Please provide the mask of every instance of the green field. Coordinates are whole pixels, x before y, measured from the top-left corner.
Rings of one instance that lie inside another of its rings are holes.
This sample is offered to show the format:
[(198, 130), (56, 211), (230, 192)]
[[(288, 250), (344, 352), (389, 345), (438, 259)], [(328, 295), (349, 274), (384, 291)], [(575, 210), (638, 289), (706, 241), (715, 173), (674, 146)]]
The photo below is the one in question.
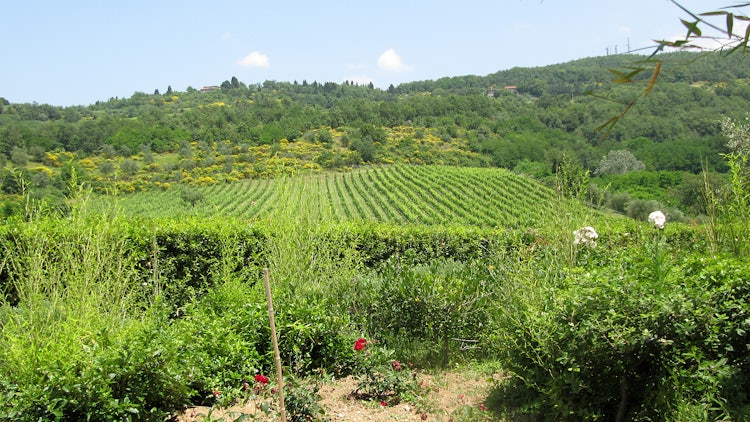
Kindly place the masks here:
[(394, 224), (463, 225), (482, 227), (499, 227), (538, 226), (554, 212), (551, 201), (555, 192), (539, 183), (504, 169), (492, 168), (467, 168), (440, 166), (391, 166), (361, 168), (346, 172), (332, 172), (308, 174), (274, 179), (258, 179), (194, 188), (204, 199), (193, 206), (181, 199), (179, 188), (122, 195), (118, 197), (104, 196), (97, 197), (94, 202), (97, 207), (111, 207), (113, 200), (126, 215), (146, 217), (171, 217), (183, 215), (222, 215), (235, 218), (257, 220), (268, 219), (283, 208), (294, 214), (293, 207), (305, 212), (307, 219), (334, 223), (360, 221)]

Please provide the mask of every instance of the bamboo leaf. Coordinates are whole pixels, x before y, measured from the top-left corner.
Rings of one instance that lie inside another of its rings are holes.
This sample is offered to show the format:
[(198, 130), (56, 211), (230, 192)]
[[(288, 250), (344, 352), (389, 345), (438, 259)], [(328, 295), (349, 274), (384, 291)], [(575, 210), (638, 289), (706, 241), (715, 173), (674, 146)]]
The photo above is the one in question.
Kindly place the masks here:
[(750, 40), (750, 25), (748, 25), (746, 29), (744, 37), (738, 44), (730, 50), (728, 54), (730, 54), (741, 48), (743, 51), (747, 49), (748, 45), (748, 43)]
[(734, 15), (732, 13), (728, 13), (727, 16), (727, 34), (730, 38), (732, 36), (733, 32), (734, 19)]
[(691, 22), (681, 19), (682, 24), (688, 29), (688, 33), (687, 36), (688, 38), (693, 34), (698, 37), (702, 36), (702, 32), (698, 25), (700, 21)]
[(615, 83), (629, 83), (633, 82), (632, 78), (640, 73), (646, 69), (643, 67), (637, 67), (639, 68), (634, 68), (631, 72), (627, 73), (613, 69), (607, 69), (612, 73), (614, 73), (617, 77), (612, 81)]
[(644, 97), (649, 95), (649, 94), (651, 90), (654, 86), (656, 82), (662, 65), (662, 61), (658, 61), (655, 67), (648, 85), (644, 93)]
[(600, 131), (605, 128), (613, 126), (616, 122), (620, 119), (621, 115), (617, 115), (612, 117), (611, 118), (601, 125), (595, 128), (595, 131)]

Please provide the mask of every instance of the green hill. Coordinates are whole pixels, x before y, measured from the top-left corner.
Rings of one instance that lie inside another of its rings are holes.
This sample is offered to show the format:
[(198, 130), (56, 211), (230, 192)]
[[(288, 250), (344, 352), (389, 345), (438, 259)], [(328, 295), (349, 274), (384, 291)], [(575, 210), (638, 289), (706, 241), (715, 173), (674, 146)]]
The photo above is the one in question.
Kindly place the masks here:
[[(0, 102), (0, 200), (4, 215), (15, 213), (23, 191), (59, 203), (72, 176), (100, 192), (129, 192), (189, 185), (194, 186), (295, 174), (302, 170), (345, 170), (362, 165), (427, 164), (502, 168), (549, 179), (566, 157), (593, 174), (606, 154), (615, 150), (627, 150), (651, 172), (700, 173), (704, 163), (711, 172), (726, 173), (727, 167), (721, 156), (726, 150), (720, 122), (722, 118), (743, 119), (750, 108), (750, 76), (747, 55), (670, 53), (657, 56), (663, 63), (659, 83), (644, 97), (652, 63), (638, 63), (642, 56), (624, 55), (590, 58), (538, 68), (514, 68), (483, 76), (467, 76), (409, 83), (383, 90), (351, 83), (267, 81), (248, 85), (234, 78), (221, 84), (221, 88), (204, 93), (189, 86), (185, 91), (167, 89), (168, 95), (135, 93), (129, 98), (114, 98), (87, 106), (57, 107), (46, 104), (16, 104), (2, 98)], [(611, 70), (637, 66), (646, 67), (630, 84), (614, 84)], [(636, 101), (633, 107), (608, 131), (597, 130)], [(681, 201), (668, 204), (684, 210), (699, 209), (698, 203)], [(645, 199), (669, 202), (662, 192), (646, 192)]]

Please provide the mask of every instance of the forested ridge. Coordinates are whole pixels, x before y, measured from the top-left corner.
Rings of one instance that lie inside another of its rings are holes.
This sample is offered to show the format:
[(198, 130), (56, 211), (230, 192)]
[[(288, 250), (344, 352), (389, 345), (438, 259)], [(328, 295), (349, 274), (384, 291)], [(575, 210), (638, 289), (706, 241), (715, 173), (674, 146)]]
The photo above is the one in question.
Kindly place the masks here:
[[(644, 96), (654, 63), (636, 55), (612, 55), (535, 68), (514, 68), (483, 76), (452, 77), (407, 83), (383, 89), (346, 82), (270, 81), (248, 85), (234, 77), (217, 85), (175, 91), (171, 86), (157, 89), (151, 94), (136, 92), (129, 98), (112, 98), (86, 106), (61, 107), (45, 104), (16, 104), (10, 99), (0, 99), (0, 162), (3, 166), (2, 189), (4, 194), (19, 194), (19, 177), (38, 192), (61, 190), (72, 175), (102, 189), (116, 184), (123, 191), (140, 190), (177, 183), (206, 184), (270, 176), (303, 170), (346, 169), (356, 165), (404, 163), (503, 167), (543, 179), (551, 177), (565, 159), (596, 175), (606, 176), (601, 169), (603, 157), (612, 151), (628, 151), (641, 166), (633, 169), (656, 181), (647, 193), (630, 190), (633, 196), (660, 200), (687, 211), (700, 211), (698, 205), (686, 199), (692, 192), (667, 192), (667, 188), (695, 184), (690, 176), (700, 173), (703, 165), (720, 174), (727, 170), (721, 155), (725, 150), (720, 124), (721, 118), (743, 119), (750, 108), (750, 68), (747, 55), (679, 52), (654, 56), (663, 62), (657, 85)], [(643, 67), (632, 83), (615, 84), (616, 73)], [(602, 131), (602, 125), (624, 112), (632, 100), (638, 101), (612, 126)]]

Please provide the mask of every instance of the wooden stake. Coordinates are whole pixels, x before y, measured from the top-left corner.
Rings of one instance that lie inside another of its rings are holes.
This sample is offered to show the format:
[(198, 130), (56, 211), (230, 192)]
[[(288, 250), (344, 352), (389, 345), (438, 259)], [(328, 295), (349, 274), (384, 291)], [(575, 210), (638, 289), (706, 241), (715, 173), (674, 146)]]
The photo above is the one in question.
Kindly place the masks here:
[(264, 268), (264, 276), (265, 288), (267, 299), (269, 318), (271, 331), (271, 335), (274, 352), (274, 356), (277, 375), (277, 390), (279, 398), (280, 408), (280, 416), (282, 422), (286, 422), (286, 416), (284, 400), (282, 370), (275, 325), (274, 312), (273, 308), (271, 291), (270, 287), (269, 272), (268, 268)]

